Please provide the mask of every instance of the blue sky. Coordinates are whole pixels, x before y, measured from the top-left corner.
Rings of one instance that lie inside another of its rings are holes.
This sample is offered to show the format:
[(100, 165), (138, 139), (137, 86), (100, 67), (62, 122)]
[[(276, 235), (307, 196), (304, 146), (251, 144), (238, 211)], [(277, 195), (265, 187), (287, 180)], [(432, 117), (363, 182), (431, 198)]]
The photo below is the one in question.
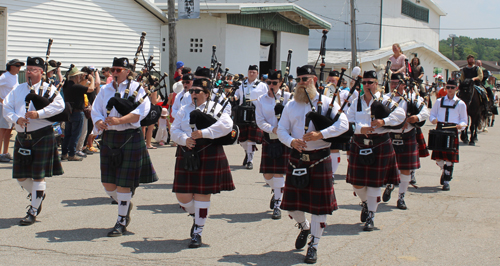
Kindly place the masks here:
[[(448, 14), (441, 18), (441, 24), (440, 39), (444, 39), (448, 38), (449, 34), (455, 34), (458, 36), (468, 36), (472, 38), (479, 38), (479, 37), (500, 39), (500, 17), (498, 13), (500, 9), (500, 1), (496, 0), (477, 0), (473, 1), (469, 0), (433, 0)], [(458, 29), (471, 28), (495, 28), (495, 27), (499, 29), (481, 30), (460, 30)], [(448, 30), (445, 28), (453, 28), (453, 30)]]

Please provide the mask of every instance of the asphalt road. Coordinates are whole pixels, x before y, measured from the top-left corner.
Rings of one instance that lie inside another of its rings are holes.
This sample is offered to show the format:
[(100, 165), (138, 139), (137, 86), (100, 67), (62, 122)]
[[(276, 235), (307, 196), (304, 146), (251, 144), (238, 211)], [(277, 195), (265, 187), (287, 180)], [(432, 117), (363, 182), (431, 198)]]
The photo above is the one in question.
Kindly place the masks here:
[[(154, 265), (204, 265), (227, 264), (258, 265), (293, 265), (302, 263), (306, 250), (295, 250), (294, 245), (298, 230), (284, 212), (282, 220), (272, 220), (268, 205), (271, 194), (258, 171), (261, 151), (256, 152), (255, 170), (247, 170), (240, 166), (245, 154), (239, 145), (225, 147), (237, 190), (213, 196), (208, 218), (203, 234), (203, 248), (187, 249), (192, 219), (180, 209), (172, 191), (175, 147), (164, 147), (149, 151), (160, 178), (158, 182), (141, 186), (133, 199), (134, 208), (128, 234), (117, 238), (105, 237), (116, 221), (117, 207), (111, 204), (100, 183), (98, 154), (92, 155), (81, 162), (62, 162), (66, 174), (48, 179), (43, 211), (35, 225), (24, 227), (18, 225), (19, 219), (24, 217), (28, 203), (27, 195), (11, 177), (11, 163), (0, 163), (0, 202), (0, 265), (69, 265), (84, 264), (129, 265), (133, 264)], [(406, 197), (408, 210), (396, 209), (396, 192), (390, 202), (380, 204), (375, 221), (376, 231), (364, 233), (359, 219), (360, 209), (358, 198), (353, 196), (352, 187), (344, 181), (347, 163), (344, 152), (336, 177), (335, 190), (340, 209), (327, 218), (327, 226), (318, 249), (318, 265), (500, 265), (499, 181), (498, 170), (500, 125), (480, 135), (475, 147), (460, 144), (460, 163), (456, 165), (450, 192), (443, 192), (439, 184), (440, 170), (429, 157), (422, 159), (422, 168), (417, 171), (418, 189), (410, 187)], [(424, 134), (433, 127), (424, 125)]]

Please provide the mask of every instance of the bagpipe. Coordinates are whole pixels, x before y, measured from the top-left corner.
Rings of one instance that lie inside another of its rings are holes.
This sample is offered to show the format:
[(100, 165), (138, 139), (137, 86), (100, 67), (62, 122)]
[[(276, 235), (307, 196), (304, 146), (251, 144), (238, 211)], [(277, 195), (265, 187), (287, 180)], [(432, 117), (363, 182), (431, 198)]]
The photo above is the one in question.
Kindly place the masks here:
[[(161, 90), (164, 86), (159, 85), (169, 75), (164, 72), (160, 79), (159, 79), (151, 74), (152, 70), (158, 72), (154, 69), (153, 56), (150, 56), (148, 60), (144, 57), (143, 48), (146, 32), (142, 32), (140, 39), (140, 43), (137, 49), (131, 69), (134, 73), (140, 53), (144, 60), (144, 69), (139, 74), (137, 80), (139, 84), (132, 93), (130, 88), (133, 78), (133, 77), (129, 75), (126, 89), (122, 98), (118, 89), (118, 84), (116, 78), (113, 82), (113, 86), (115, 89), (115, 95), (109, 99), (106, 108), (108, 117), (114, 107), (123, 117), (133, 111), (143, 103), (145, 99), (155, 92)], [(148, 126), (157, 123), (161, 115), (162, 106), (160, 106), (151, 104), (150, 110), (144, 119), (140, 121), (141, 126)], [(145, 91), (145, 95), (136, 101), (139, 88), (143, 87)]]
[[(406, 76), (407, 76), (405, 84), (407, 85), (407, 89), (406, 94), (410, 96), (409, 98), (405, 98), (407, 105), (407, 118), (414, 115), (418, 115), (425, 106), (425, 102), (423, 101), (418, 105), (418, 98), (420, 97), (419, 90), (415, 88), (420, 86), (423, 80), (414, 80), (409, 74), (409, 66), (408, 59), (405, 59), (406, 69)], [(409, 123), (413, 126), (419, 128), (425, 124), (426, 120), (421, 121), (414, 123)], [(412, 101), (410, 93), (413, 92), (414, 94), (414, 98)]]
[(285, 69), (285, 73), (283, 79), (282, 85), (280, 89), (282, 91), (281, 96), (278, 100), (276, 97), (276, 95), (272, 89), (271, 91), (275, 100), (275, 108), (274, 106), (275, 116), (279, 122), (280, 118), (284, 109), (284, 92), (285, 82), (288, 78), (291, 65), (292, 52), (291, 48), (288, 52), (287, 60)]
[[(63, 85), (67, 79), (69, 73), (75, 66), (72, 64), (66, 74), (63, 81), (59, 84), (55, 92), (51, 95), (50, 95), (53, 84), (53, 82), (47, 79), (48, 87), (44, 94), (42, 96), (43, 88), (43, 78), (40, 82), (40, 85), (38, 93), (36, 93), (30, 78), (28, 78), (28, 84), (30, 91), (25, 97), (26, 109), (27, 113), (31, 102), (37, 111), (42, 109), (46, 107), (52, 103), (61, 90)], [(45, 119), (52, 122), (60, 122), (69, 121), (72, 111), (70, 104), (67, 102), (65, 102), (65, 109), (61, 113)], [(48, 67), (48, 61), (50, 54), (50, 50), (54, 39), (49, 39), (48, 46), (46, 54), (46, 59), (44, 69), (44, 73)]]
[[(386, 118), (398, 107), (398, 103), (391, 101), (393, 100), (388, 100), (384, 105), (383, 101), (383, 97), (382, 92), (385, 90), (383, 86), (383, 90), (380, 91), (380, 97), (376, 98), (373, 94), (369, 89), (367, 90), (370, 94), (374, 100), (370, 108), (371, 112), (371, 117), (372, 121), (376, 119), (382, 119)], [(383, 84), (389, 84), (388, 69), (390, 69), (391, 61), (387, 61), (387, 65), (383, 80)], [(404, 125), (406, 121), (406, 117), (405, 119), (401, 124), (394, 126), (383, 126), (384, 128), (393, 129), (401, 129)], [(358, 103), (357, 110), (361, 112), (361, 98), (359, 98)], [(391, 105), (392, 102), (392, 107)]]

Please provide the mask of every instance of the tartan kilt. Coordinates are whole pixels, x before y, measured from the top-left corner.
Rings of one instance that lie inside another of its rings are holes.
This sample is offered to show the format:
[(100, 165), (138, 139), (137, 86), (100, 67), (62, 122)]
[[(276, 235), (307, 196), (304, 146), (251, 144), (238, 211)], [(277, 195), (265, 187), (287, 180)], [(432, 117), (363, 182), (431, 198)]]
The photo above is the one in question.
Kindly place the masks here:
[(243, 142), (248, 141), (256, 142), (257, 144), (261, 144), (263, 139), (263, 131), (256, 125), (239, 125), (240, 133), (238, 139), (239, 142)]
[[(402, 147), (398, 148), (393, 144), (394, 149), (396, 154), (396, 159), (399, 170), (412, 170), (420, 168), (419, 152), (417, 143), (416, 139), (416, 135), (410, 135), (410, 136), (403, 138), (403, 143)], [(392, 133), (390, 137), (394, 140)]]
[(200, 167), (197, 171), (186, 171), (183, 167), (182, 162), (184, 158), (182, 149), (188, 149), (183, 146), (178, 146), (176, 153), (176, 161), (174, 175), (173, 192), (178, 193), (212, 194), (220, 193), (222, 191), (230, 191), (235, 189), (229, 165), (223, 147), (220, 145), (202, 145), (196, 147), (201, 162)]
[[(346, 182), (358, 186), (381, 187), (387, 184), (392, 184), (396, 185), (400, 183), (400, 179), (395, 151), (394, 151), (391, 139), (379, 144), (374, 147), (366, 146), (363, 144), (358, 143), (352, 138), (351, 148), (349, 156), (348, 172), (347, 173)], [(374, 163), (368, 166), (360, 163), (359, 158), (360, 149), (365, 149), (371, 147), (376, 158)]]
[[(61, 175), (64, 173), (59, 156), (53, 130), (51, 133), (43, 137), (31, 140), (28, 140), (19, 134), (16, 137), (13, 154), (13, 178), (26, 178), (41, 179), (57, 175)], [(20, 160), (19, 148), (31, 149), (32, 156), (33, 156), (31, 165), (21, 165)]]
[(419, 153), (419, 157), (427, 157), (430, 155), (426, 143), (425, 138), (422, 132), (421, 128), (416, 128), (417, 132), (416, 133), (416, 139), (418, 146)]
[[(130, 129), (122, 131), (110, 130), (106, 130), (102, 135), (102, 143), (100, 153), (101, 183), (111, 183), (121, 187), (130, 187), (128, 188), (138, 187), (140, 183), (150, 183), (158, 181), (158, 177), (152, 163), (148, 152), (146, 148), (142, 131), (139, 127), (138, 129)], [(111, 166), (109, 162), (111, 153), (111, 149), (117, 149), (121, 147), (123, 157), (122, 164), (116, 169)]]
[[(288, 166), (289, 166), (290, 148), (283, 144), (277, 139), (273, 140), (268, 140), (264, 139), (262, 143), (262, 151), (260, 168), (259, 173), (268, 174), (286, 174)], [(268, 154), (268, 150), (270, 146), (268, 142), (276, 142), (282, 144), (283, 153), (281, 158), (277, 159), (271, 158)]]
[[(310, 183), (308, 187), (303, 189), (299, 189), (292, 186), (289, 177), (294, 169), (290, 164), (288, 167), (287, 173), (281, 206), (281, 209), (291, 211), (297, 210), (317, 215), (330, 214), (338, 208), (333, 185), (331, 163), (331, 157), (329, 157), (317, 165), (307, 170), (310, 172)], [(297, 166), (299, 159), (290, 156), (290, 162)], [(313, 162), (302, 162), (303, 167), (309, 167)]]
[(454, 142), (454, 146), (456, 150), (455, 152), (451, 151), (450, 152), (440, 151), (432, 151), (431, 159), (434, 160), (442, 160), (450, 162), (457, 163), (459, 162), (459, 139), (458, 130), (456, 130), (456, 137)]

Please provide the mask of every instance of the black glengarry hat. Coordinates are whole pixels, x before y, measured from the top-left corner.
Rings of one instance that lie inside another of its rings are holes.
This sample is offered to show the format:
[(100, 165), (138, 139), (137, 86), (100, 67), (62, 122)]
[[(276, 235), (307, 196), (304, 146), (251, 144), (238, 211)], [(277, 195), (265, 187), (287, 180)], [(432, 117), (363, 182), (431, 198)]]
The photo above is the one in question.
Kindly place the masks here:
[(131, 68), (131, 66), (128, 59), (124, 57), (120, 58), (114, 57), (112, 67), (118, 67)]
[(393, 73), (391, 76), (391, 80), (397, 80), (404, 79), (404, 78), (403, 74), (399, 73)]
[(188, 74), (184, 74), (182, 77), (182, 80), (189, 81), (194, 80), (194, 78), (193, 74), (189, 73), (186, 73)]
[(338, 71), (334, 70), (329, 72), (329, 76), (338, 77), (340, 77), (340, 73)]
[(211, 78), (210, 71), (211, 70), (205, 67), (198, 67), (197, 70), (196, 70), (194, 75), (196, 76), (203, 77), (209, 79)]
[(40, 57), (28, 57), (27, 60), (27, 66), (34, 66), (39, 67), (43, 69), (44, 69), (44, 60)]
[(297, 67), (297, 76), (306, 75), (316, 75), (316, 73), (314, 67), (315, 66), (309, 65), (303, 65), (305, 66)]
[(277, 70), (275, 69), (273, 70), (269, 70), (268, 75), (268, 79), (273, 80), (281, 80), (283, 78), (281, 70)]
[(447, 85), (453, 86), (457, 86), (457, 84), (456, 80), (452, 79), (450, 79), (447, 81)]
[(377, 74), (377, 72), (373, 70), (368, 70), (370, 71), (365, 71), (363, 75), (363, 78), (369, 78), (378, 79)]
[(210, 81), (209, 81), (205, 79), (195, 79), (193, 82), (192, 88), (193, 87), (200, 87), (205, 90), (210, 90)]
[(248, 71), (249, 70), (253, 70), (258, 71), (258, 66), (256, 65), (249, 65)]

